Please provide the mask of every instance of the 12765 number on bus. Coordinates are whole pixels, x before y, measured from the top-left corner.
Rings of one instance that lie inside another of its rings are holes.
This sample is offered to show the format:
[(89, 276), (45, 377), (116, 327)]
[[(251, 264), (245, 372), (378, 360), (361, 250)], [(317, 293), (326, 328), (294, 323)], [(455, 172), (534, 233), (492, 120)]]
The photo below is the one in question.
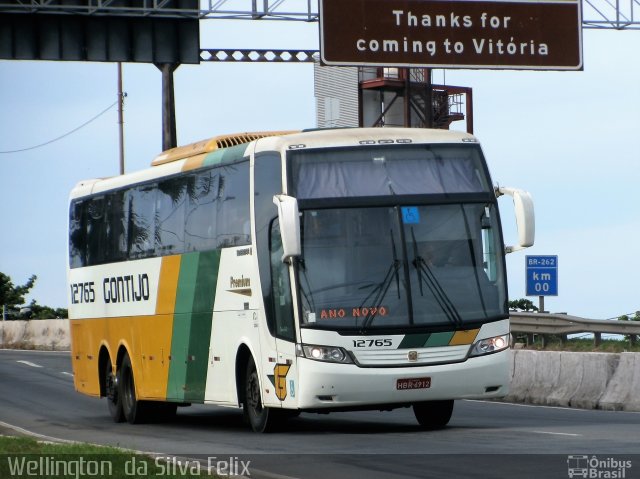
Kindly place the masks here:
[(386, 347), (394, 345), (391, 339), (360, 339), (358, 340), (353, 340), (353, 347), (359, 348), (362, 347)]
[(71, 296), (71, 300), (72, 304), (92, 303), (95, 302), (95, 296), (94, 281), (79, 283), (74, 283), (70, 284)]

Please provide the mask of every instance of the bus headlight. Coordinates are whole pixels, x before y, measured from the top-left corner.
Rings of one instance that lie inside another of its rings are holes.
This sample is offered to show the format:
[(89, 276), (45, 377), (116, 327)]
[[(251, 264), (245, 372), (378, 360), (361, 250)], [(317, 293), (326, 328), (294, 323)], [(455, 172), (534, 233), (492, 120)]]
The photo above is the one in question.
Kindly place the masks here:
[(480, 340), (475, 343), (472, 347), (470, 355), (471, 357), (494, 353), (504, 350), (508, 348), (510, 344), (510, 334), (503, 335), (494, 337)]
[(303, 357), (319, 361), (349, 364), (353, 362), (347, 352), (341, 347), (317, 345), (297, 344), (296, 347), (296, 355), (299, 357)]

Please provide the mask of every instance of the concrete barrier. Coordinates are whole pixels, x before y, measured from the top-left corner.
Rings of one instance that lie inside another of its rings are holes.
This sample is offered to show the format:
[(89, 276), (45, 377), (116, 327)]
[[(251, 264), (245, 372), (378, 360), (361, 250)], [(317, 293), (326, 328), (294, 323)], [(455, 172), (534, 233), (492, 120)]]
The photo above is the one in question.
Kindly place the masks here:
[[(571, 404), (571, 400), (576, 394), (583, 380), (584, 371), (583, 364), (583, 358), (580, 353), (568, 354), (558, 353), (559, 375), (549, 395), (543, 404), (555, 406), (569, 407)], [(535, 351), (527, 351), (527, 353), (539, 353)]]
[(640, 411), (640, 354), (636, 353), (621, 353), (618, 365), (608, 385), (607, 389), (600, 399), (599, 404), (600, 408), (610, 410), (619, 410)]
[(70, 350), (69, 321), (64, 319), (55, 319), (51, 320), (30, 320), (0, 321), (0, 347), (4, 348), (48, 350), (59, 351)]
[[(556, 406), (611, 410), (640, 411), (640, 353), (589, 353), (512, 350), (510, 394), (504, 400), (512, 402)], [(69, 324), (68, 320), (33, 320), (31, 321), (0, 321), (0, 347), (11, 348), (53, 350), (70, 350)]]
[(505, 401), (578, 408), (635, 411), (640, 411), (640, 353), (596, 353), (554, 352), (523, 350), (513, 350), (511, 390)]

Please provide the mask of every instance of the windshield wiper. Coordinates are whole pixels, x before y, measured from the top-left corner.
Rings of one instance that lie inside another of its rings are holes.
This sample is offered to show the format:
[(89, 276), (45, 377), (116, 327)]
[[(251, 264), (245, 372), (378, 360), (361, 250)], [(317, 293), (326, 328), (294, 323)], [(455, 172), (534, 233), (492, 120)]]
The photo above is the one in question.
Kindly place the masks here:
[(414, 258), (413, 263), (417, 271), (421, 295), (424, 295), (422, 284), (424, 283), (429, 289), (438, 304), (449, 320), (454, 326), (458, 327), (462, 326), (463, 321), (455, 306), (434, 274), (426, 260), (419, 254), (413, 228), (411, 228), (412, 239), (414, 250)]
[[(465, 220), (465, 227), (467, 235), (470, 255), (474, 260), (474, 273), (476, 286), (479, 298), (485, 317), (488, 317), (487, 310), (480, 282), (480, 271), (477, 266), (475, 249), (473, 243), (467, 214), (463, 206), (461, 205), (462, 212)], [(484, 211), (481, 217), (481, 229), (490, 229), (491, 225), (489, 217), (489, 206), (485, 204)]]
[(306, 270), (306, 264), (304, 258), (298, 258), (299, 268), (302, 272), (302, 275), (305, 280), (307, 284), (308, 292), (308, 296), (304, 288), (301, 284), (299, 289), (310, 308), (310, 311), (315, 311), (315, 302), (313, 297), (313, 293)]
[(364, 332), (368, 326), (372, 323), (374, 318), (378, 311), (390, 287), (392, 279), (395, 277), (396, 281), (396, 287), (399, 300), (400, 298), (400, 283), (398, 271), (399, 271), (401, 263), (397, 256), (396, 248), (392, 229), (390, 233), (393, 257), (393, 261), (388, 270), (382, 282), (365, 298), (360, 306), (360, 310), (367, 302), (373, 293), (377, 293), (373, 302), (375, 306), (372, 308), (368, 308), (368, 312), (363, 321), (361, 328), (361, 332)]

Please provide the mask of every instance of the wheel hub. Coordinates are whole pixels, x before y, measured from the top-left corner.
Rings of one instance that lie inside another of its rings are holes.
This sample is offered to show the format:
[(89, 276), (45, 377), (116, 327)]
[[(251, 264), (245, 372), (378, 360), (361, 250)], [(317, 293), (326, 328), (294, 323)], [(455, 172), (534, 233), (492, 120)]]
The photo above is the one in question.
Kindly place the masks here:
[(249, 379), (247, 394), (247, 400), (250, 407), (255, 410), (261, 410), (261, 404), (260, 397), (259, 382), (256, 376), (252, 375)]
[(106, 378), (106, 395), (108, 399), (114, 401), (116, 397), (117, 393), (118, 379), (113, 373), (109, 372)]

